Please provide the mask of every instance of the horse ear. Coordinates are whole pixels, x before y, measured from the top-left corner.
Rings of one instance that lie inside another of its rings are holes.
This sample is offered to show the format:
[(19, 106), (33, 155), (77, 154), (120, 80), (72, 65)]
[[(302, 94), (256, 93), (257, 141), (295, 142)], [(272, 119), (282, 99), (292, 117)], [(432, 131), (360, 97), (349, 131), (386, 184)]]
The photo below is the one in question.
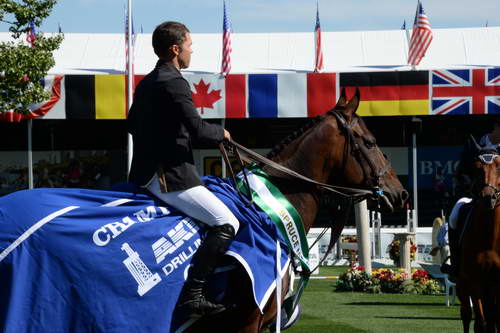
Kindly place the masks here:
[(348, 113), (352, 114), (353, 116), (358, 108), (360, 100), (360, 91), (358, 87), (356, 87), (356, 91), (354, 96), (349, 101), (346, 107)]
[(473, 135), (469, 134), (469, 146), (474, 149), (478, 151), (480, 151), (482, 148), (477, 142), (474, 137)]
[(341, 91), (340, 97), (339, 98), (337, 102), (337, 106), (345, 106), (347, 104), (346, 89), (344, 86)]

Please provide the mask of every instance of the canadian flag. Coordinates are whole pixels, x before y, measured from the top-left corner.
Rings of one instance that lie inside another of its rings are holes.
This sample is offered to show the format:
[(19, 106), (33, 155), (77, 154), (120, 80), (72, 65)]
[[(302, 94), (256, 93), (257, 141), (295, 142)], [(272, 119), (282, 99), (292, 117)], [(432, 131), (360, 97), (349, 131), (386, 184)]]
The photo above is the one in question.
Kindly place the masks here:
[(240, 74), (222, 76), (213, 74), (201, 75), (184, 75), (190, 85), (193, 98), (193, 102), (203, 118), (246, 118), (245, 94), (246, 75)]

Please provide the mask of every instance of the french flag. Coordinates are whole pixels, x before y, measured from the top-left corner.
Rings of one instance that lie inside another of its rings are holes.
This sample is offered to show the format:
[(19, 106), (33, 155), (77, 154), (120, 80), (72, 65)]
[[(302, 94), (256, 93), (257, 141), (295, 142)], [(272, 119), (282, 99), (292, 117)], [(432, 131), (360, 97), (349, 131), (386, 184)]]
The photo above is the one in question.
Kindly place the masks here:
[(296, 118), (313, 117), (323, 114), (335, 106), (338, 94), (338, 82), (336, 73), (311, 73), (295, 74), (230, 74), (226, 76), (214, 75), (184, 75), (190, 84), (193, 95), (193, 101), (203, 118)]

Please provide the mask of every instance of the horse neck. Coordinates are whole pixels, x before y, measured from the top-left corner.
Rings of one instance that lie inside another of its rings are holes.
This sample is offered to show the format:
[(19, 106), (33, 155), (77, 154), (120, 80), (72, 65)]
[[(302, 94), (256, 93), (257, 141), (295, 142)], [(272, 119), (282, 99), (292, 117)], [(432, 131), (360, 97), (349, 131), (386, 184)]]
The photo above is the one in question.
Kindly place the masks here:
[[(498, 249), (500, 252), (500, 206), (498, 206), (493, 210), (485, 208), (483, 204), (477, 203), (475, 206), (475, 211), (472, 217), (471, 224), (471, 229), (469, 233), (475, 246), (479, 249)], [(480, 237), (482, 241), (477, 241), (473, 235)]]
[(500, 253), (500, 206), (496, 206), (495, 211), (493, 217), (493, 231), (493, 236), (492, 249), (496, 251), (499, 255)]
[[(325, 168), (327, 157), (325, 153), (325, 143), (317, 139), (318, 135), (313, 131), (309, 131), (283, 149), (278, 155), (273, 158), (274, 161), (286, 167), (315, 181), (324, 183), (327, 182), (330, 168)], [(317, 187), (290, 177), (285, 178), (272, 170), (267, 168), (268, 174), (273, 178), (272, 182), (277, 186), (287, 199), (299, 213), (303, 221), (304, 227), (307, 232), (313, 224), (319, 208), (319, 202), (320, 194)]]

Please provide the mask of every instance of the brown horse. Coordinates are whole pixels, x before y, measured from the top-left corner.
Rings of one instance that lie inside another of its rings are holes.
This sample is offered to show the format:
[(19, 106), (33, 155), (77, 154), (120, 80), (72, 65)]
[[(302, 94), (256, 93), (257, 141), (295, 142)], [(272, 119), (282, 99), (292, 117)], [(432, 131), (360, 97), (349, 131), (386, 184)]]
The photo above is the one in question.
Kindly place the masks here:
[(500, 182), (499, 170), (500, 166), (500, 157), (495, 147), (481, 147), (473, 140), (473, 145), (477, 150), (474, 166), (473, 189), (475, 200), (464, 230), (461, 245), (460, 271), (457, 283), (457, 293), (461, 302), (461, 316), (464, 332), (469, 332), (469, 327), (472, 317), (472, 309), (474, 313), (474, 332), (500, 332), (500, 204), (499, 200), (500, 192), (499, 186)]
[[(286, 139), (267, 156), (271, 160), (311, 179), (318, 182), (353, 188), (379, 188), (383, 191), (379, 197), (382, 210), (390, 211), (401, 208), (408, 195), (403, 188), (390, 164), (377, 146), (375, 139), (361, 118), (355, 114), (358, 107), (360, 98), (358, 89), (353, 99), (347, 100), (344, 89), (337, 105), (325, 115), (314, 120)], [(235, 304), (234, 309), (200, 321), (189, 328), (188, 332), (231, 332), (254, 333), (261, 332), (271, 324), (277, 315), (276, 297), (271, 296), (262, 314), (254, 303), (249, 279), (243, 270), (236, 270), (231, 277), (225, 304)], [(306, 232), (311, 228), (318, 211), (320, 198), (324, 192), (320, 187), (285, 174), (269, 166), (264, 167), (273, 184), (277, 186), (299, 213), (302, 218)], [(289, 285), (289, 278), (285, 276), (282, 283), (282, 295), (286, 295)], [(338, 235), (343, 226), (336, 229)]]

